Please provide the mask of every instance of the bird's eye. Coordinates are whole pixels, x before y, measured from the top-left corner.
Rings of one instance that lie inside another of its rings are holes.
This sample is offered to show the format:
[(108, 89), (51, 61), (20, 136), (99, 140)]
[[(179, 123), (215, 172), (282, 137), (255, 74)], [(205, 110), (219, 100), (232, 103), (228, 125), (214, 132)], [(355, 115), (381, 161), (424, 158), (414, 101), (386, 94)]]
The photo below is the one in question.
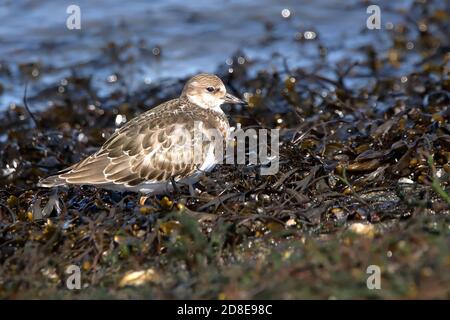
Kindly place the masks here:
[(214, 92), (215, 88), (214, 90), (214, 87), (208, 87), (205, 89), (209, 92)]

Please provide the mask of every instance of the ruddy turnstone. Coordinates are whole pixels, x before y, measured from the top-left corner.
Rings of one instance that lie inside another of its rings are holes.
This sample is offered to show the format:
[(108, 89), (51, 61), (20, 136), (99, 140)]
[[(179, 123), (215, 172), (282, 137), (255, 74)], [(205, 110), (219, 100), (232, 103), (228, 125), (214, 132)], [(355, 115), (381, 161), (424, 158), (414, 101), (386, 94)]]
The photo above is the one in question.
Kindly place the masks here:
[[(180, 97), (166, 102), (132, 119), (114, 133), (96, 153), (48, 178), (40, 181), (39, 187), (52, 187), (70, 184), (77, 185), (91, 185), (112, 190), (141, 192), (148, 194), (165, 192), (172, 188), (171, 182), (193, 184), (202, 172), (210, 171), (218, 162), (215, 150), (223, 147), (223, 140), (228, 140), (230, 128), (228, 119), (220, 107), (223, 103), (240, 104), (245, 102), (226, 92), (226, 88), (220, 78), (211, 74), (199, 74), (190, 79), (185, 85)], [(211, 132), (219, 132), (219, 138), (211, 139)], [(202, 153), (194, 154), (200, 143)], [(195, 130), (200, 130), (200, 139), (198, 134)]]

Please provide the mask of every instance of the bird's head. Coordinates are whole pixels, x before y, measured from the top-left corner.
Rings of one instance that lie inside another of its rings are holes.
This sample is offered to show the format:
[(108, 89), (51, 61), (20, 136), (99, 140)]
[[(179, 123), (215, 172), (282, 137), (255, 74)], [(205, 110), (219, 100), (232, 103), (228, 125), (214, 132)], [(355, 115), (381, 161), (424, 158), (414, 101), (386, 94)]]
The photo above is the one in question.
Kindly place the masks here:
[(199, 74), (191, 78), (185, 85), (181, 96), (190, 102), (201, 107), (210, 108), (219, 108), (223, 103), (238, 104), (245, 104), (245, 102), (238, 98), (226, 92), (225, 86), (220, 78), (212, 74), (206, 74)]

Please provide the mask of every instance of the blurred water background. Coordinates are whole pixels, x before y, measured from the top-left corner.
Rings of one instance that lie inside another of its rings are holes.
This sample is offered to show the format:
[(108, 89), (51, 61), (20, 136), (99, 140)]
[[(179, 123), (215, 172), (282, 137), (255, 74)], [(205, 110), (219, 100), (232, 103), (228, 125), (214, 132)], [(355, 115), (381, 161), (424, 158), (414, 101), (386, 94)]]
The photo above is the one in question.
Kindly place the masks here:
[[(104, 0), (60, 0), (0, 0), (0, 110), (4, 110), (13, 103), (21, 103), (25, 81), (31, 78), (29, 96), (57, 83), (72, 74), (91, 77), (92, 85), (97, 89), (100, 96), (109, 94), (117, 81), (116, 74), (121, 74), (121, 82), (126, 84), (131, 93), (162, 79), (174, 79), (199, 72), (214, 72), (221, 70), (232, 72), (235, 64), (250, 63), (252, 72), (264, 69), (280, 68), (285, 60), (290, 67), (300, 66), (307, 69), (322, 60), (332, 64), (344, 59), (358, 60), (360, 53), (358, 48), (370, 44), (381, 51), (389, 45), (387, 32), (399, 19), (398, 10), (409, 6), (411, 1), (375, 1), (382, 7), (382, 30), (367, 30), (366, 25), (368, 3), (360, 1), (314, 0), (225, 0), (221, 1), (199, 0), (184, 1)], [(66, 26), (67, 8), (71, 3), (81, 7), (81, 30), (68, 30)], [(45, 107), (46, 101), (33, 103), (33, 108)]]

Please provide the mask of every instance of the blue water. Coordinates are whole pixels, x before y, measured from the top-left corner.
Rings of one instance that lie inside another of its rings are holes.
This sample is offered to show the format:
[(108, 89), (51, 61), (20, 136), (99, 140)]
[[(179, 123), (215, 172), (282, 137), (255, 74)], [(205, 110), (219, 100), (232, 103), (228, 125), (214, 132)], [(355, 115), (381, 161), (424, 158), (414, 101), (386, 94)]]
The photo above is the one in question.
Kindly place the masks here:
[[(44, 71), (30, 85), (30, 95), (62, 80), (73, 72), (83, 75), (91, 75), (93, 84), (99, 91), (99, 95), (107, 95), (111, 89), (108, 83), (114, 73), (125, 74), (124, 81), (130, 89), (134, 90), (166, 78), (177, 78), (198, 72), (213, 72), (220, 68), (233, 69), (229, 59), (237, 52), (245, 58), (244, 63), (252, 63), (252, 70), (279, 68), (282, 63), (280, 55), (286, 58), (289, 66), (301, 66), (307, 68), (320, 59), (318, 46), (320, 42), (328, 48), (327, 63), (337, 63), (344, 58), (359, 59), (354, 49), (369, 43), (381, 48), (387, 44), (387, 33), (383, 30), (360, 32), (366, 29), (366, 3), (359, 1), (299, 0), (229, 0), (217, 1), (205, 0), (177, 1), (70, 0), (40, 0), (0, 0), (0, 65), (0, 84), (3, 88), (0, 98), (0, 110), (4, 110), (12, 103), (21, 103), (24, 81), (19, 72), (20, 64), (39, 63)], [(81, 30), (68, 30), (66, 26), (66, 8), (71, 4), (77, 4), (81, 9)], [(105, 48), (109, 42), (129, 46), (120, 57), (130, 62), (125, 63), (105, 59)], [(377, 1), (382, 8), (405, 8), (410, 1), (391, 3), (387, 1)], [(399, 18), (395, 13), (385, 11), (381, 13), (383, 26), (390, 22), (395, 23)], [(300, 36), (304, 37), (307, 31), (313, 32), (313, 39), (302, 41), (294, 41)], [(289, 10), (289, 18), (281, 16), (284, 9)], [(6, 67), (10, 73), (1, 71)], [(159, 50), (161, 55), (153, 55)]]

